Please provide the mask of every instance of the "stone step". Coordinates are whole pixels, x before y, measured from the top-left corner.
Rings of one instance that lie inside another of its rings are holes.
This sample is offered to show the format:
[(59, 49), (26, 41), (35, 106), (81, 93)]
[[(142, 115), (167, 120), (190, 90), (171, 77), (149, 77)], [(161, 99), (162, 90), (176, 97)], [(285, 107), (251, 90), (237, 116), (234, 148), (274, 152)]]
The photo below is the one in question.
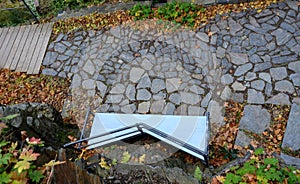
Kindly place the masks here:
[(293, 103), (295, 104), (292, 104), (289, 116), (288, 122), (286, 128), (282, 145), (282, 148), (289, 148), (294, 151), (295, 151), (300, 149), (300, 126), (300, 105)]
[(283, 153), (280, 154), (281, 159), (283, 159), (286, 164), (293, 166), (299, 169), (300, 169), (300, 158), (298, 158), (292, 157)]

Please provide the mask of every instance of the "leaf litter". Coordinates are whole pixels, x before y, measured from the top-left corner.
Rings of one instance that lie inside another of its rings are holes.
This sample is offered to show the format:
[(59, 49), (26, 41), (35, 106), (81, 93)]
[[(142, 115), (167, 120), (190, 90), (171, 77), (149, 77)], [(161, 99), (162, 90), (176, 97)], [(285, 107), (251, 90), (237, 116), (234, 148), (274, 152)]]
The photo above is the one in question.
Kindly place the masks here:
[[(266, 107), (272, 115), (272, 122), (270, 128), (259, 135), (245, 132), (254, 140), (250, 143), (253, 148), (247, 147), (238, 147), (234, 145), (235, 138), (238, 132), (239, 121), (242, 116), (244, 104), (240, 104), (230, 101), (225, 104), (226, 111), (224, 120), (226, 123), (219, 131), (215, 137), (210, 141), (210, 148), (212, 153), (210, 156), (210, 164), (214, 166), (219, 166), (228, 162), (233, 158), (225, 154), (243, 156), (247, 150), (255, 148), (262, 147), (269, 153), (284, 151), (290, 153), (290, 150), (281, 150), (280, 146), (282, 142), (286, 124), (288, 118), (289, 110), (289, 106), (278, 106), (266, 105)], [(0, 93), (5, 94), (0, 96), (0, 104), (13, 104), (25, 102), (44, 102), (52, 105), (57, 109), (61, 111), (63, 103), (66, 98), (68, 89), (70, 82), (68, 79), (63, 79), (48, 77), (41, 75), (28, 75), (16, 72), (11, 72), (7, 70), (0, 70)], [(127, 11), (116, 11), (116, 12), (105, 14), (94, 14), (87, 16), (59, 21), (55, 23), (52, 36), (54, 37), (60, 33), (69, 33), (75, 30), (81, 29), (88, 30), (100, 30), (104, 28), (112, 27), (127, 22), (133, 22), (133, 18), (129, 16)], [(227, 14), (231, 12), (238, 12), (250, 9), (255, 9), (255, 11), (260, 12), (272, 3), (279, 2), (275, 0), (269, 1), (257, 1), (246, 3), (208, 6), (203, 14), (199, 13), (195, 27), (203, 26), (209, 22), (217, 15), (222, 15), (222, 18), (227, 18)], [(194, 163), (197, 159), (187, 154), (178, 151), (174, 156), (182, 156), (189, 163)], [(144, 162), (146, 154), (142, 154), (134, 160)], [(127, 161), (130, 154), (125, 148), (119, 146), (124, 152)], [(96, 153), (94, 150), (90, 152), (85, 152), (85, 159)], [(100, 152), (108, 154), (109, 150), (103, 150)], [(165, 145), (161, 145), (160, 149), (166, 150)], [(293, 156), (300, 157), (298, 153), (292, 153)], [(151, 27), (151, 19), (149, 24)], [(48, 83), (55, 83), (51, 85)], [(209, 32), (210, 35), (214, 34)], [(154, 19), (152, 21), (158, 21)], [(147, 148), (147, 144), (144, 146)], [(249, 176), (249, 178), (254, 176)]]
[[(148, 20), (143, 23), (137, 24), (138, 21), (134, 21), (134, 17), (130, 15), (130, 10), (117, 10), (117, 11), (106, 13), (92, 13), (92, 14), (79, 17), (75, 17), (57, 21), (53, 26), (52, 37), (53, 41), (59, 33), (67, 33), (72, 35), (73, 32), (77, 30), (93, 30), (97, 31), (121, 25), (122, 24), (126, 24), (130, 26), (131, 24), (146, 28), (156, 27), (157, 26), (161, 28), (165, 31), (177, 29), (183, 26), (184, 28), (188, 28), (187, 22), (180, 26), (179, 26), (163, 18), (159, 19), (155, 17), (156, 12), (153, 13)], [(217, 16), (221, 16), (222, 20), (228, 18), (229, 13), (234, 12), (238, 13), (239, 12), (252, 10), (258, 12), (258, 13), (265, 9), (273, 3), (279, 2), (283, 0), (266, 0), (268, 1), (259, 0), (257, 1), (254, 1), (235, 4), (222, 4), (205, 6), (196, 12), (189, 12), (192, 14), (196, 14), (195, 21), (193, 27), (188, 27), (194, 29), (198, 29), (204, 26), (208, 23), (215, 20), (213, 19)], [(167, 22), (164, 24), (157, 24), (156, 22), (157, 20)], [(182, 17), (178, 17), (177, 20), (182, 20)], [(157, 10), (157, 8), (153, 8), (153, 10)], [(43, 20), (47, 22), (51, 20)], [(202, 11), (204, 7), (205, 11)], [(181, 23), (180, 21), (177, 23)]]
[(33, 102), (46, 103), (52, 105), (56, 110), (61, 111), (63, 106), (64, 101), (67, 97), (70, 84), (69, 79), (65, 79), (57, 77), (48, 76), (40, 74), (36, 75), (28, 75), (24, 73), (16, 72), (12, 72), (6, 69), (0, 69), (0, 104), (8, 105), (29, 102)]

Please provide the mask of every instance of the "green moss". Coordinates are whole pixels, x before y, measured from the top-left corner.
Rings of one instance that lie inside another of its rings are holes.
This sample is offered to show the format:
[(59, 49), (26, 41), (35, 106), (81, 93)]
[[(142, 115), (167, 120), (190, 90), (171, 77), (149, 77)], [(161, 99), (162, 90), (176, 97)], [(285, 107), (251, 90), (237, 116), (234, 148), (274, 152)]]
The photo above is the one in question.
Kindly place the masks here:
[(24, 9), (13, 9), (9, 10), (0, 10), (0, 27), (14, 26), (17, 25), (22, 24), (26, 22), (27, 22), (33, 18), (29, 11), (30, 10)]

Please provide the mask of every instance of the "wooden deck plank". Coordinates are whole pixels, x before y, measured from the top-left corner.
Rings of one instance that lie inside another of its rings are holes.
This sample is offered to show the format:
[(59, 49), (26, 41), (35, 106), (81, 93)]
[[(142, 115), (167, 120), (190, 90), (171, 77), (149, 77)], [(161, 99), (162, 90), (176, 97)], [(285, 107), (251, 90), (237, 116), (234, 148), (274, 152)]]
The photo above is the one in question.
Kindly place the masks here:
[(6, 50), (6, 51), (2, 57), (4, 60), (5, 61), (4, 68), (8, 68), (9, 69), (12, 60), (8, 60), (9, 55), (13, 55), (15, 53), (11, 53), (12, 49), (13, 46), (16, 41), (16, 38), (19, 32), (20, 28), (19, 25), (18, 27), (14, 27), (12, 31), (12, 36), (11, 34), (10, 41), (8, 43)]
[(0, 37), (1, 37), (3, 30), (3, 28), (0, 28)]
[[(13, 28), (12, 27), (8, 29), (6, 36), (5, 36), (3, 41), (2, 44), (0, 51), (0, 56), (2, 56), (4, 55), (6, 51), (6, 47), (10, 39), (12, 32)], [(1, 57), (0, 60), (0, 68), (3, 68), (4, 64), (5, 64), (5, 60)]]
[(44, 38), (47, 32), (47, 30), (48, 24), (44, 24), (40, 34), (40, 38), (38, 40), (36, 44), (36, 48), (33, 51), (32, 55), (33, 55), (30, 65), (29, 65), (27, 70), (27, 74), (32, 74), (34, 70), (35, 65), (38, 59), (38, 57), (41, 47), (42, 47)]
[[(19, 29), (20, 27), (18, 34), (15, 39), (15, 41), (8, 56), (7, 61), (7, 65), (4, 67), (7, 67), (11, 69), (12, 71), (12, 67), (11, 67), (14, 61), (15, 60), (13, 60), (18, 51), (17, 49), (21, 41), (25, 30), (25, 26), (20, 26)], [(9, 66), (8, 64), (9, 62)]]
[(40, 24), (36, 29), (29, 49), (22, 67), (21, 72), (27, 72), (29, 66), (32, 61), (32, 59), (36, 59), (33, 56), (34, 51), (39, 48), (37, 44), (40, 38), (41, 40), (42, 36), (42, 33), (44, 25), (45, 24)]
[(16, 68), (16, 71), (19, 72), (21, 71), (26, 58), (26, 56), (28, 52), (28, 51), (32, 44), (32, 40), (35, 34), (35, 31), (38, 25), (36, 24), (34, 25), (32, 25), (28, 36), (22, 51), (18, 64)]
[(0, 37), (0, 41), (1, 45), (0, 46), (0, 50), (3, 44), (2, 43), (3, 43), (7, 33), (9, 29), (10, 28), (2, 28), (1, 31), (2, 29), (2, 33)]
[(12, 58), (12, 63), (10, 67), (11, 70), (16, 70), (17, 65), (21, 55), (24, 48), (24, 46), (26, 42), (27, 38), (32, 27), (33, 26), (24, 26), (24, 30), (22, 34), (18, 34), (20, 35), (20, 40), (18, 45), (13, 45), (15, 46), (14, 47), (16, 46), (16, 51), (14, 55), (12, 55), (13, 59)]
[(48, 44), (51, 35), (53, 23), (47, 23), (46, 24), (22, 26), (6, 28), (0, 28), (0, 68), (8, 68), (11, 70), (15, 70), (19, 72), (26, 72), (29, 74), (35, 74), (39, 73), (40, 67), (42, 63)]
[(1, 32), (0, 41), (1, 45), (0, 43), (0, 48), (1, 50), (2, 43), (5, 37), (6, 33), (8, 29), (9, 28), (1, 28)]
[[(2, 55), (1, 50), (3, 46), (4, 48), (4, 44), (3, 43), (5, 39), (6, 35), (8, 31), (8, 28), (4, 28), (3, 27), (2, 32), (0, 39), (0, 56)], [(2, 68), (1, 65), (2, 66), (1, 62), (2, 64), (2, 60), (0, 57), (0, 69)]]
[(45, 35), (43, 35), (42, 39), (40, 39), (41, 44), (39, 51), (37, 49), (36, 51), (38, 55), (35, 63), (32, 62), (32, 64), (27, 73), (30, 74), (38, 74), (40, 70), (41, 65), (46, 51), (50, 37), (52, 32), (52, 28), (53, 24), (52, 23), (48, 23), (45, 28)]
[[(4, 44), (3, 43), (5, 39), (7, 33), (9, 29), (10, 28), (3, 28), (2, 31), (2, 33), (0, 37), (0, 51), (3, 46), (4, 48)], [(2, 60), (0, 58), (0, 64)]]
[(3, 52), (5, 50), (6, 46), (5, 44), (7, 44), (9, 40), (11, 33), (11, 32), (13, 28), (12, 27), (8, 27), (7, 29), (6, 27), (6, 33), (7, 34), (3, 35), (3, 37), (1, 41), (1, 46), (0, 50)]

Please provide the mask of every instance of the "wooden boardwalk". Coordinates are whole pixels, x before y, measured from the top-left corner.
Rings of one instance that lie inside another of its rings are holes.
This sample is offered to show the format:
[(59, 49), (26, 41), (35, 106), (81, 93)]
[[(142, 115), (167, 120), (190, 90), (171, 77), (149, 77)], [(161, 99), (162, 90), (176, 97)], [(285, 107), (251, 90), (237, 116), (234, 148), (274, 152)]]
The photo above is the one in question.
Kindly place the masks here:
[(2, 28), (0, 30), (0, 68), (4, 68), (12, 70), (12, 71), (25, 72), (28, 74), (38, 74), (47, 48), (48, 42), (50, 38), (52, 30), (52, 23), (47, 23), (45, 24), (20, 26), (16, 27)]

